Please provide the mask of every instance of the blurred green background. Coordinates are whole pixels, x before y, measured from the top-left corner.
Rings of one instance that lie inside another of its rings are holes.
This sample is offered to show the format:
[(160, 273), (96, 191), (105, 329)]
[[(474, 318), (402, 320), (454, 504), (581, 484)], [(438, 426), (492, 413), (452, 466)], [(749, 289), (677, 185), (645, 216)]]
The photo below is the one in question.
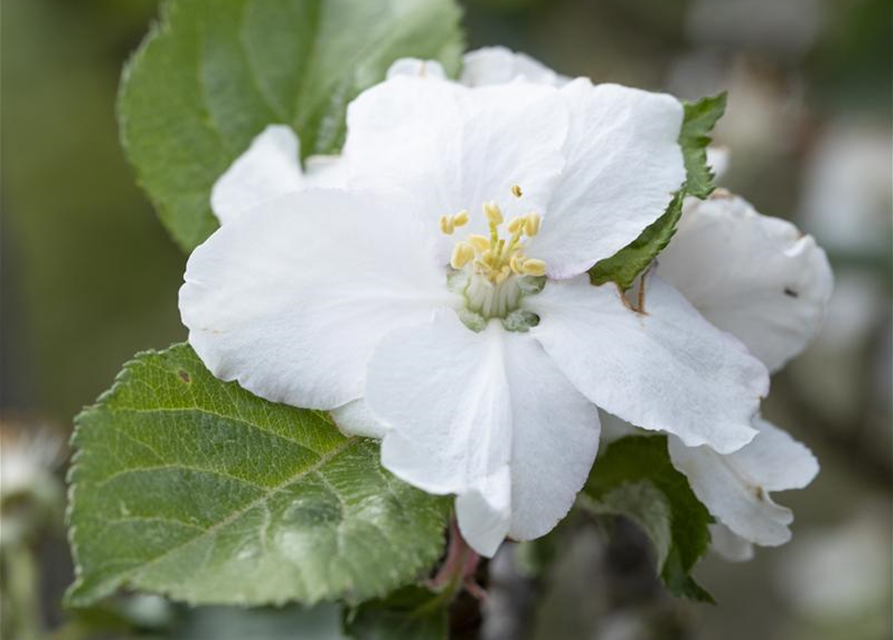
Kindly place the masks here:
[[(761, 550), (751, 564), (731, 565), (708, 559), (699, 573), (721, 604), (717, 608), (660, 603), (683, 623), (655, 630), (646, 615), (608, 603), (588, 563), (567, 560), (549, 577), (545, 607), (535, 615), (538, 638), (626, 640), (665, 637), (728, 638), (890, 638), (891, 634), (891, 294), (893, 232), (891, 228), (891, 62), (893, 6), (889, 0), (470, 0), (464, 2), (470, 47), (499, 43), (532, 54), (563, 73), (669, 91), (688, 99), (727, 89), (731, 106), (716, 138), (732, 150), (731, 170), (722, 185), (745, 195), (764, 213), (792, 219), (827, 248), (837, 274), (837, 288), (825, 329), (813, 348), (777, 379), (767, 414), (816, 451), (824, 470), (810, 489), (780, 498), (798, 514), (793, 543), (779, 550)], [(122, 363), (138, 351), (185, 339), (175, 304), (186, 258), (167, 237), (135, 182), (118, 144), (114, 107), (120, 69), (158, 11), (155, 0), (2, 0), (2, 300), (0, 306), (0, 396), (5, 431), (43, 426), (66, 434), (74, 414), (108, 387)], [(59, 619), (54, 600), (69, 578), (63, 543), (58, 536), (46, 551), (47, 618)], [(573, 553), (599, 555), (584, 539)]]

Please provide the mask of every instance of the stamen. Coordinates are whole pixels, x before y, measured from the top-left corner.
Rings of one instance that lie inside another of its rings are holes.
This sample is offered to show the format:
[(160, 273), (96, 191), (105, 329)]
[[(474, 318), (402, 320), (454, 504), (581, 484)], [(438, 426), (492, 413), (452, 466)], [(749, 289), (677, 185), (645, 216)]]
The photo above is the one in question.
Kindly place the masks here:
[[(546, 264), (543, 260), (528, 258), (524, 252), (525, 239), (536, 235), (540, 228), (542, 219), (539, 214), (532, 212), (522, 216), (512, 218), (507, 224), (500, 206), (494, 201), (483, 203), (482, 210), (488, 222), (489, 236), (474, 234), (469, 234), (466, 239), (456, 242), (451, 253), (450, 264), (457, 273), (464, 270), (465, 284), (462, 291), (466, 297), (468, 312), (484, 320), (495, 317), (503, 318), (517, 310), (520, 299), (526, 294), (524, 288), (531, 279), (525, 276), (543, 276), (546, 272)], [(467, 210), (463, 210), (456, 214), (440, 217), (440, 228), (447, 235), (471, 221)], [(507, 235), (502, 232), (503, 224)]]
[(463, 210), (453, 216), (449, 216), (447, 215), (441, 216), (439, 223), (441, 231), (447, 235), (451, 235), (455, 229), (463, 226), (468, 223), (470, 218), (467, 210)]
[(546, 264), (543, 260), (537, 259), (526, 259), (522, 265), (522, 273), (533, 276), (543, 276), (546, 272)]
[(507, 226), (508, 233), (514, 234), (526, 224), (526, 218), (516, 217), (511, 220)]
[(476, 253), (475, 249), (470, 243), (462, 241), (457, 243), (454, 247), (451, 258), (451, 266), (456, 269), (461, 269), (468, 263), (474, 260)]
[(518, 185), (512, 185), (511, 190), (512, 194), (517, 198), (521, 198), (523, 194), (521, 187)]
[(518, 273), (518, 274), (523, 273), (522, 269), (524, 261), (526, 260), (525, 256), (520, 252), (514, 252), (511, 256), (509, 265), (513, 272)]
[(528, 237), (536, 236), (541, 226), (542, 217), (538, 214), (534, 212), (531, 212), (524, 217), (524, 222), (525, 232)]
[(496, 202), (491, 201), (483, 204), (483, 211), (490, 225), (495, 225), (497, 226), (503, 223), (504, 219), (501, 209)]
[(476, 234), (469, 235), (468, 241), (478, 252), (482, 253), (487, 250), (490, 246), (490, 242), (488, 238), (484, 236)]

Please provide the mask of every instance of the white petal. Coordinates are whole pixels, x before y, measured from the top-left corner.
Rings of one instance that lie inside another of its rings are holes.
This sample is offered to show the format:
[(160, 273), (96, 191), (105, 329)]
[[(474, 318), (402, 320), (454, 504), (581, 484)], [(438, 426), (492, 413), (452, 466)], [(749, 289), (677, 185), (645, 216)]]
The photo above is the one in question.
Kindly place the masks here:
[(483, 48), (466, 53), (463, 59), (463, 69), (460, 81), (464, 84), (472, 87), (507, 83), (517, 80), (523, 80), (533, 83), (560, 86), (568, 82), (569, 78), (558, 74), (533, 58), (523, 53), (516, 53), (504, 47), (497, 46)]
[(432, 322), (392, 332), (381, 342), (370, 363), (366, 389), (366, 400), (373, 415), (393, 428), (385, 437), (382, 453), (383, 464), (400, 477), (431, 493), (462, 493), (481, 479), (495, 474), (510, 462), (511, 422), (508, 382), (505, 371), (503, 331), (494, 323), (481, 333), (475, 333), (464, 326), (453, 312), (437, 313)]
[(759, 214), (742, 198), (721, 193), (705, 202), (695, 201), (688, 206), (675, 237), (659, 258), (659, 274), (680, 290), (693, 305), (712, 323), (739, 338), (773, 372), (801, 351), (816, 334), (822, 322), (833, 285), (832, 274), (825, 254), (811, 236), (804, 236), (789, 222)]
[(610, 84), (593, 86), (587, 79), (579, 78), (560, 90), (567, 102), (571, 115), (565, 151), (567, 163), (545, 217), (540, 235), (535, 238), (528, 253), (547, 262), (549, 275), (556, 278), (568, 278), (584, 272), (599, 260), (609, 257), (638, 237), (643, 229), (664, 213), (674, 191), (678, 190), (685, 178), (685, 170), (678, 140), (683, 114), (682, 105), (673, 97)]
[(588, 475), (597, 450), (599, 429), (597, 411), (557, 370), (541, 348), (529, 335), (504, 332), (499, 322), (493, 322), (480, 334), (468, 330), (452, 311), (438, 314), (433, 323), (393, 332), (383, 340), (370, 364), (366, 399), (374, 415), (389, 425), (382, 447), (382, 464), (401, 478), (431, 493), (457, 493), (457, 517), (461, 529), (472, 548), (490, 557), (507, 534), (523, 540), (546, 534), (566, 514)]
[(600, 429), (598, 411), (564, 376), (539, 343), (528, 334), (513, 333), (507, 336), (506, 362), (512, 398), (512, 522), (509, 535), (516, 540), (529, 540), (545, 535), (567, 514), (590, 472), (598, 449)]
[(754, 550), (753, 543), (737, 535), (724, 525), (719, 523), (709, 525), (711, 537), (711, 550), (726, 560), (732, 562), (745, 562), (751, 560), (754, 556)]
[(415, 218), (381, 206), (373, 200), (334, 190), (288, 193), (222, 227), (191, 254), (179, 298), (183, 323), (190, 329), (189, 342), (214, 375), (224, 380), (237, 380), (245, 388), (266, 399), (309, 408), (332, 409), (362, 396), (366, 365), (376, 344), (388, 330), (425, 320), (436, 307), (454, 304), (456, 298), (446, 290), (444, 271), (433, 262), (427, 234)]
[[(436, 228), (439, 217), (468, 209), (473, 220), (462, 232), (483, 232), (486, 226), (480, 208), (485, 201), (499, 201), (507, 215), (544, 210), (565, 161), (561, 150), (567, 130), (566, 106), (557, 89), (521, 83), (470, 90), (453, 83), (400, 75), (361, 94), (348, 109), (348, 133), (344, 154), (349, 170), (348, 186), (398, 194), (403, 198), (403, 206)], [(512, 195), (512, 186), (521, 185), (524, 195), (520, 200)], [(449, 252), (452, 241), (443, 250)]]
[(788, 526), (794, 518), (790, 510), (773, 502), (768, 492), (806, 487), (818, 471), (818, 463), (810, 451), (781, 430), (760, 418), (753, 421), (759, 432), (749, 445), (730, 455), (720, 455), (706, 447), (689, 448), (676, 438), (670, 438), (669, 449), (674, 466), (687, 476), (693, 491), (711, 513), (736, 534), (758, 545), (775, 546), (788, 542), (790, 535)]
[(719, 146), (712, 146), (707, 148), (707, 163), (713, 173), (716, 180), (722, 178), (728, 171), (731, 161), (731, 155), (728, 148)]
[(345, 180), (344, 165), (338, 155), (307, 157), (304, 171), (301, 167), (299, 138), (288, 125), (270, 125), (253, 140), (248, 150), (239, 157), (216, 182), (211, 192), (211, 207), (221, 224), (227, 224), (243, 213), (267, 201), (289, 192), (314, 187), (343, 187)]
[(741, 469), (750, 473), (752, 480), (759, 480), (761, 486), (767, 491), (779, 491), (806, 488), (816, 476), (819, 470), (818, 461), (808, 448), (791, 437), (788, 433), (759, 417), (753, 421), (760, 433), (749, 445), (732, 455), (735, 464)]
[(435, 79), (438, 80), (446, 80), (447, 76), (441, 64), (435, 60), (424, 60), (416, 58), (402, 58), (395, 61), (390, 67), (387, 72), (386, 78), (389, 79), (402, 75)]
[(511, 471), (508, 465), (500, 466), (493, 474), (481, 478), (456, 497), (455, 507), (457, 522), (462, 536), (477, 553), (485, 557), (493, 557), (508, 534), (511, 526), (511, 496), (512, 490)]
[(308, 157), (305, 161), (305, 168), (303, 188), (344, 188), (346, 184), (346, 166), (339, 155), (317, 155)]
[(252, 141), (250, 146), (227, 170), (216, 182), (211, 192), (211, 207), (221, 224), (227, 224), (243, 213), (267, 200), (302, 187), (304, 183), (301, 169), (299, 138), (288, 125), (270, 125)]
[(646, 314), (637, 313), (622, 305), (617, 289), (611, 285), (592, 287), (586, 275), (567, 281), (550, 281), (540, 294), (525, 299), (526, 306), (542, 319), (529, 333), (539, 340), (568, 379), (597, 406), (641, 428), (675, 433), (691, 446), (707, 444), (721, 452), (736, 451), (752, 439), (756, 431), (749, 425), (758, 408), (759, 398), (768, 392), (767, 370), (734, 338), (716, 329), (700, 316), (675, 289), (656, 277), (648, 279), (645, 301)]
[(381, 439), (385, 435), (387, 427), (374, 417), (363, 399), (358, 399), (336, 408), (331, 411), (332, 417), (339, 429), (344, 433), (348, 435)]

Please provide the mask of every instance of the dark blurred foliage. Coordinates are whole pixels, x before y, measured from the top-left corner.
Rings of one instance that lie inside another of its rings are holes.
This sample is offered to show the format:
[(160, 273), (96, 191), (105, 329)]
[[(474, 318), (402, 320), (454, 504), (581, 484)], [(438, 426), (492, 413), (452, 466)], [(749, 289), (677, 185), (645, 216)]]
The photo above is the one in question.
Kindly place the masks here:
[[(604, 531), (583, 525), (549, 572), (534, 578), (504, 570), (527, 629), (540, 638), (622, 640), (668, 638), (870, 639), (890, 637), (891, 300), (891, 62), (893, 7), (890, 0), (466, 0), (469, 46), (500, 44), (525, 51), (562, 72), (671, 92), (689, 98), (729, 89), (731, 105), (717, 138), (732, 149), (732, 169), (722, 184), (745, 195), (764, 213), (793, 219), (827, 248), (837, 271), (838, 289), (824, 332), (814, 347), (776, 380), (767, 413), (817, 452), (824, 470), (808, 490), (780, 497), (798, 513), (793, 542), (781, 550), (760, 550), (751, 564), (731, 565), (707, 559), (700, 578), (719, 600), (719, 607), (692, 606), (665, 598), (651, 579), (642, 541), (631, 531), (608, 545)], [(154, 0), (4, 0), (2, 7), (2, 273), (0, 309), (0, 397), (4, 424), (46, 425), (66, 435), (74, 413), (108, 387), (123, 362), (141, 349), (160, 348), (186, 337), (175, 306), (185, 260), (157, 222), (118, 145), (114, 103), (122, 65), (158, 11)], [(63, 617), (57, 601), (70, 573), (59, 517), (40, 542), (45, 617), (55, 624)], [(160, 628), (184, 612), (152, 600), (115, 608), (90, 613), (117, 638), (121, 628)], [(83, 620), (56, 638), (87, 637)], [(189, 629), (217, 628), (194, 618)]]

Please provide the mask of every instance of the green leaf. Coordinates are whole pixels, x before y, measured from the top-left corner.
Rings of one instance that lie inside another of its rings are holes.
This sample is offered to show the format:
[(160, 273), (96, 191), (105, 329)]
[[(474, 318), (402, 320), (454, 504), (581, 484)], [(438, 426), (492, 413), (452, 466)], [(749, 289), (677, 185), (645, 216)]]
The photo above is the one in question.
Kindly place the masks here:
[(684, 103), (685, 116), (679, 140), (683, 153), (687, 176), (684, 190), (686, 194), (703, 199), (709, 196), (714, 189), (714, 175), (707, 163), (707, 149), (712, 140), (710, 135), (717, 122), (725, 112), (728, 96), (724, 92), (712, 97), (706, 97), (692, 103)]
[(406, 587), (385, 599), (366, 602), (346, 616), (345, 627), (348, 634), (356, 640), (446, 640), (448, 636), (448, 607), (450, 599), (420, 587)]
[(642, 232), (638, 238), (612, 256), (596, 263), (589, 271), (591, 284), (598, 286), (610, 282), (615, 282), (621, 289), (626, 290), (630, 288), (640, 273), (647, 269), (657, 255), (667, 246), (675, 232), (677, 224), (682, 214), (682, 206), (684, 194), (681, 190), (675, 194), (664, 214)]
[(372, 440), (344, 437), (325, 414), (263, 401), (233, 384), (216, 380), (187, 345), (177, 345), (164, 352), (145, 352), (127, 364), (110, 391), (77, 418), (73, 442), (77, 450), (70, 478), (70, 536), (78, 573), (67, 597), (73, 606), (86, 606), (122, 587), (161, 594), (196, 604), (275, 604), (291, 601), (306, 603), (342, 598), (352, 603), (383, 595), (408, 583), (430, 568), (442, 553), (450, 500), (431, 496), (400, 481), (380, 467), (378, 447)]
[(648, 227), (631, 243), (612, 256), (596, 263), (589, 271), (591, 284), (598, 286), (613, 281), (623, 290), (629, 289), (637, 278), (667, 246), (675, 233), (682, 211), (683, 200), (686, 195), (705, 199), (714, 189), (712, 172), (707, 164), (706, 150), (711, 141), (709, 135), (716, 123), (723, 114), (726, 106), (726, 94), (722, 93), (714, 97), (707, 97), (693, 103), (684, 103), (684, 118), (679, 138), (686, 170), (686, 181), (683, 186), (675, 195), (664, 214)]
[(460, 11), (453, 0), (169, 0), (163, 7), (162, 17), (125, 69), (119, 103), (119, 117), (122, 142), (139, 180), (158, 210), (161, 219), (183, 250), (192, 250), (218, 226), (209, 206), (210, 187), (267, 124), (289, 123), (300, 135), (302, 155), (338, 152), (343, 140), (346, 105), (362, 90), (382, 80), (389, 65), (399, 57), (438, 59), (453, 73), (458, 69), (463, 40), (459, 24)]
[(622, 515), (637, 523), (653, 542), (660, 577), (671, 593), (701, 601), (713, 602), (712, 597), (694, 581), (690, 574), (697, 561), (706, 551), (710, 543), (709, 525), (712, 520), (706, 508), (697, 500), (685, 477), (673, 467), (668, 453), (666, 436), (630, 436), (612, 443), (598, 459), (584, 489), (587, 509), (599, 514)]

